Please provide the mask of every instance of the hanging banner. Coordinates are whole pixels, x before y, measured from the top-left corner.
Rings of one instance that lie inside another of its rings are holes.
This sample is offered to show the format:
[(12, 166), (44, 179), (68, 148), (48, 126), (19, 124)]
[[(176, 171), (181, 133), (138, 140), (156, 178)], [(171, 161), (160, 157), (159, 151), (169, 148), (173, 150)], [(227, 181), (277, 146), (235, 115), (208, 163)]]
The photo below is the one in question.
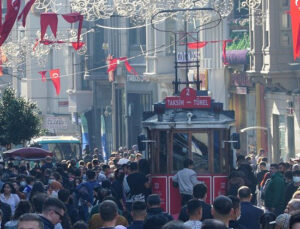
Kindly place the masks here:
[(50, 77), (56, 90), (56, 94), (59, 95), (60, 93), (60, 69), (54, 69), (50, 70)]
[(41, 71), (37, 73), (41, 74), (42, 80), (42, 82), (45, 82), (46, 80), (46, 75), (47, 71)]
[(107, 162), (107, 156), (108, 158), (107, 151), (106, 136), (106, 132), (105, 119), (104, 115), (101, 115), (101, 138), (102, 150), (102, 154), (104, 162)]
[(81, 114), (80, 116), (81, 120), (81, 124), (82, 136), (82, 152), (86, 147), (86, 145), (89, 145), (89, 139), (88, 128), (88, 124), (87, 120), (85, 116), (85, 114)]

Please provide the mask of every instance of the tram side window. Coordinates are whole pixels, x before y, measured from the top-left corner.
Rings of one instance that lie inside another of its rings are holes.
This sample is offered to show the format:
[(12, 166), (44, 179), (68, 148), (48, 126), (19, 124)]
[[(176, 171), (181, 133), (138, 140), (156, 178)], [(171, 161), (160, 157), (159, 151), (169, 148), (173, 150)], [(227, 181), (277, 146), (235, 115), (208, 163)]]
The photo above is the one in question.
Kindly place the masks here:
[(161, 131), (159, 135), (159, 144), (160, 142), (159, 149), (159, 172), (162, 173), (166, 173), (167, 171), (167, 135), (165, 131)]
[(183, 165), (184, 160), (188, 158), (188, 134), (186, 133), (174, 133), (173, 136), (173, 171), (177, 171), (183, 169), (184, 166)]
[(208, 164), (209, 166), (208, 157), (208, 152), (209, 140), (208, 133), (193, 133), (192, 136), (191, 148), (192, 150), (192, 159), (194, 162), (194, 169), (198, 172), (208, 172)]

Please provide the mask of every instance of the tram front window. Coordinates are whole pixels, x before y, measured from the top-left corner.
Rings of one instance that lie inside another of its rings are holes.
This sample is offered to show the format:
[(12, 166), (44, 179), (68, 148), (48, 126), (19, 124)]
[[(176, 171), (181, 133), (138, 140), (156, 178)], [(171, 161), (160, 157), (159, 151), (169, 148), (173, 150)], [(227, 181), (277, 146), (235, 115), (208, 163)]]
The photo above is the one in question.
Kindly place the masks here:
[(177, 171), (183, 169), (184, 166), (183, 165), (184, 160), (188, 158), (188, 134), (186, 133), (174, 133), (173, 138), (173, 171)]
[(208, 172), (208, 146), (209, 140), (208, 133), (193, 133), (192, 136), (191, 149), (192, 147), (192, 159), (194, 162), (194, 169), (198, 172)]

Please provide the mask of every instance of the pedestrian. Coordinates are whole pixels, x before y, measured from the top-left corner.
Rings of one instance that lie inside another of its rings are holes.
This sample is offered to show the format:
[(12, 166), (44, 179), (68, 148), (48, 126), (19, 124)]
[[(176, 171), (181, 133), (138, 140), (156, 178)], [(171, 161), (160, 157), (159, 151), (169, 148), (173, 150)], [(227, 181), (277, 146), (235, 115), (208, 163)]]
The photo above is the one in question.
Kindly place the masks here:
[(20, 199), (19, 197), (16, 193), (16, 191), (11, 183), (5, 183), (2, 188), (1, 191), (0, 197), (0, 201), (9, 205), (10, 205), (11, 209), (12, 215), (14, 215), (16, 207), (20, 201)]
[(164, 219), (165, 219), (166, 222), (172, 221), (173, 219), (173, 217), (169, 214), (163, 211), (163, 210), (161, 207), (161, 203), (160, 198), (158, 194), (150, 194), (147, 199), (147, 203), (148, 209), (146, 219), (150, 218), (154, 216), (158, 216)]
[(292, 215), (289, 222), (289, 228), (292, 229), (300, 229), (300, 213), (297, 214), (293, 215)]
[(229, 228), (229, 221), (231, 220), (233, 212), (233, 206), (232, 202), (230, 198), (222, 195), (220, 195), (215, 199), (213, 203), (212, 214), (215, 220), (216, 219), (221, 221), (227, 226), (225, 227)]
[(293, 178), (292, 183), (288, 184), (285, 191), (285, 202), (286, 204), (291, 200), (293, 195), (298, 189), (300, 185), (300, 170), (296, 170), (292, 172)]
[(238, 191), (238, 196), (241, 202), (241, 216), (239, 220), (238, 219), (239, 223), (249, 229), (260, 229), (260, 221), (262, 216), (264, 212), (263, 210), (255, 206), (251, 203), (251, 200), (252, 196), (250, 188), (246, 186), (242, 186)]
[(6, 223), (5, 224), (5, 229), (17, 229), (18, 223), (18, 221), (21, 216), (22, 215), (26, 213), (31, 213), (32, 211), (32, 207), (29, 201), (25, 200), (21, 200), (17, 206), (15, 213), (12, 218), (12, 220), (11, 220)]
[(18, 229), (47, 229), (44, 226), (42, 221), (40, 217), (36, 214), (30, 213), (25, 213), (27, 214), (23, 214), (19, 219), (18, 224)]
[[(193, 188), (193, 197), (194, 199), (198, 199), (201, 203), (202, 207), (202, 221), (206, 220), (204, 219), (209, 219), (213, 218), (211, 214), (211, 205), (206, 203), (207, 193), (207, 186), (203, 183), (198, 183), (200, 184), (196, 184)], [(189, 219), (189, 216), (187, 212), (187, 207), (186, 205), (182, 207), (179, 215), (178, 220), (185, 222)]]
[(271, 176), (270, 181), (267, 187), (266, 186), (265, 197), (265, 207), (269, 210), (275, 213), (276, 217), (277, 216), (283, 212), (285, 205), (285, 185), (282, 173), (278, 170), (278, 164), (271, 164), (270, 169)]
[(187, 205), (187, 209), (189, 216), (189, 220), (183, 224), (190, 227), (192, 228), (190, 229), (201, 229), (202, 223), (201, 224), (202, 214), (202, 206), (201, 201), (200, 201), (196, 199), (192, 199), (188, 201)]
[(147, 214), (146, 207), (146, 206), (145, 202), (141, 201), (134, 201), (132, 205), (132, 209), (131, 213), (133, 220), (133, 222), (128, 227), (128, 229), (143, 229), (144, 225), (144, 221)]
[(44, 225), (44, 229), (54, 229), (54, 226), (57, 224), (61, 222), (65, 212), (65, 207), (63, 203), (61, 201), (56, 198), (49, 197), (49, 198), (45, 200), (43, 207), (42, 213), (40, 216), (42, 220)]
[(117, 206), (113, 201), (107, 200), (101, 203), (99, 207), (99, 211), (102, 221), (103, 219), (103, 225), (99, 228), (106, 229), (113, 229), (116, 225), (117, 218), (118, 214), (118, 210)]
[(222, 221), (215, 219), (208, 219), (204, 221), (203, 221), (201, 229), (228, 229), (228, 228)]
[(171, 221), (166, 224), (161, 228), (163, 229), (190, 229), (190, 227), (185, 225), (183, 222), (174, 220), (172, 221)]
[(229, 223), (229, 227), (232, 229), (247, 229), (246, 227), (241, 224), (238, 220), (240, 218), (241, 212), (240, 199), (238, 197), (230, 195), (231, 196), (227, 196), (231, 199), (233, 206), (233, 212), (232, 217)]
[(193, 186), (201, 182), (197, 180), (197, 175), (195, 171), (193, 169), (193, 161), (190, 159), (186, 159), (184, 162), (184, 167), (182, 170), (178, 171), (174, 177), (172, 177), (172, 181), (178, 184), (181, 197), (181, 205), (184, 206), (187, 202), (189, 200), (193, 198), (192, 193), (193, 195)]

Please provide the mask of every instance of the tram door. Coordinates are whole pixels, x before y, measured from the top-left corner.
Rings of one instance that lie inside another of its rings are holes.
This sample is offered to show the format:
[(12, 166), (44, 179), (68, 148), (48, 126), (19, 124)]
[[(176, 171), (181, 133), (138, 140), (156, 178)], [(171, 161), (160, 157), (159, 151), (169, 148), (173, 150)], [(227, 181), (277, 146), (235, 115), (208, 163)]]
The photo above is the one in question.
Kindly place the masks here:
[[(158, 189), (153, 192), (160, 194), (165, 193), (165, 196), (161, 198), (166, 200), (165, 209), (172, 213), (177, 213), (178, 209), (180, 210), (180, 201), (173, 201), (181, 197), (180, 196), (178, 190), (172, 186), (172, 176), (177, 172), (183, 168), (183, 163), (186, 158), (192, 159), (194, 163), (194, 169), (198, 175), (198, 179), (204, 182), (208, 188), (208, 195), (207, 202), (211, 204), (215, 197), (221, 194), (225, 194), (226, 182), (229, 171), (229, 159), (230, 153), (228, 145), (221, 143), (225, 140), (228, 140), (229, 132), (227, 129), (201, 129), (197, 130), (151, 130), (151, 137), (156, 143), (151, 144), (149, 158), (151, 162), (152, 172), (155, 181), (153, 182)], [(165, 191), (159, 189), (161, 188), (166, 189)]]

